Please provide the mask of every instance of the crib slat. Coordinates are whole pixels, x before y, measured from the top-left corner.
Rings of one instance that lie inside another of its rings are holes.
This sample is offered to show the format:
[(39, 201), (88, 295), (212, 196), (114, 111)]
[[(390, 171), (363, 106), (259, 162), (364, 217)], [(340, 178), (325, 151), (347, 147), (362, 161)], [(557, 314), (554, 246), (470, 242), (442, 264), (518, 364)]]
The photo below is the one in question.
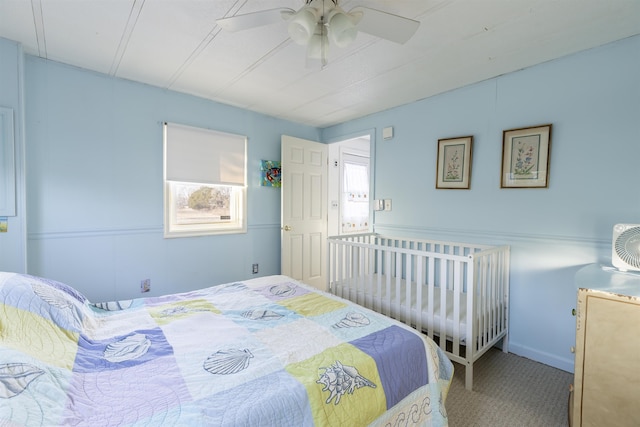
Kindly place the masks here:
[(394, 266), (395, 288), (395, 305), (394, 310), (396, 314), (397, 319), (401, 320), (402, 300), (401, 286), (402, 282), (402, 256), (398, 253), (394, 251), (395, 261)]
[(475, 289), (474, 297), (475, 297), (473, 310), (477, 313), (475, 321), (476, 325), (474, 348), (473, 346), (474, 351), (482, 348), (483, 334), (484, 329), (483, 324), (482, 297), (482, 283), (483, 279), (482, 270), (481, 258), (480, 258), (475, 262), (476, 274), (476, 280), (474, 281)]
[(368, 307), (374, 310), (374, 302), (375, 300), (373, 292), (373, 285), (371, 281), (372, 273), (371, 269), (372, 267), (372, 261), (371, 261), (373, 249), (370, 245), (364, 246), (363, 263), (363, 279), (365, 286), (365, 292), (369, 297)]
[(487, 262), (486, 262), (488, 270), (488, 281), (490, 285), (490, 294), (489, 298), (490, 304), (490, 328), (491, 332), (490, 341), (492, 341), (497, 335), (500, 329), (499, 320), (497, 316), (499, 296), (497, 292), (496, 269), (491, 267), (497, 260), (497, 254), (492, 254)]
[(364, 284), (362, 278), (362, 254), (363, 248), (359, 246), (353, 247), (354, 251), (353, 255), (354, 261), (354, 272), (356, 279), (356, 293), (358, 296), (359, 304), (367, 307), (367, 302), (365, 297), (365, 293)]
[(361, 304), (360, 297), (358, 290), (357, 260), (355, 253), (358, 248), (353, 245), (349, 247), (349, 252), (347, 260), (346, 266), (348, 270), (348, 275), (351, 279), (351, 289), (354, 295), (353, 300), (357, 303)]
[(376, 276), (377, 286), (377, 291), (378, 291), (376, 300), (377, 300), (379, 305), (377, 311), (382, 313), (382, 301), (383, 297), (382, 290), (383, 265), (383, 250), (379, 248), (377, 251), (377, 272)]
[(432, 340), (434, 337), (433, 325), (435, 324), (434, 314), (435, 300), (435, 258), (431, 255), (428, 260), (428, 306), (429, 308), (427, 316), (428, 316), (428, 335)]
[(488, 267), (488, 263), (492, 256), (483, 257), (482, 263), (483, 273), (484, 287), (486, 295), (484, 297), (485, 322), (485, 332), (483, 345), (487, 345), (492, 339), (494, 326), (493, 321), (492, 305), (493, 300), (492, 283), (490, 279), (491, 275), (491, 271)]
[(343, 245), (338, 245), (337, 250), (338, 248), (338, 276), (341, 282), (340, 289), (340, 296), (349, 299), (349, 297), (345, 297), (344, 290), (346, 277), (343, 270), (345, 262), (343, 257), (344, 255), (344, 251), (346, 247)]
[(424, 256), (416, 255), (416, 266), (415, 279), (416, 287), (415, 322), (415, 326), (417, 330), (421, 332), (423, 331), (422, 320), (422, 314), (424, 309), (423, 300), (423, 284), (424, 262)]
[(405, 318), (404, 322), (409, 325), (412, 325), (412, 317), (411, 313), (413, 305), (412, 288), (413, 288), (412, 267), (412, 255), (406, 253), (405, 264), (405, 295)]
[(391, 313), (391, 280), (392, 276), (391, 271), (392, 253), (387, 249), (385, 252), (385, 265), (386, 269), (385, 273), (386, 289), (386, 315), (392, 318)]
[(487, 340), (487, 303), (486, 299), (487, 295), (487, 288), (485, 272), (484, 258), (481, 258), (478, 263), (477, 267), (479, 271), (477, 287), (478, 289), (478, 299), (477, 301), (479, 317), (479, 325), (478, 327), (480, 332), (477, 347), (478, 350), (483, 348)]
[(503, 262), (504, 262), (502, 254), (498, 254), (496, 257), (496, 296), (498, 307), (497, 316), (499, 324), (499, 331), (502, 332), (505, 327), (506, 316), (504, 310), (505, 304), (500, 303), (505, 299), (504, 281), (503, 272), (502, 272), (504, 267)]
[(440, 277), (441, 279), (439, 283), (440, 299), (439, 315), (440, 323), (439, 327), (440, 335), (440, 347), (446, 351), (446, 319), (447, 305), (448, 273), (449, 271), (446, 259), (440, 259)]
[(454, 275), (453, 284), (454, 288), (453, 299), (453, 321), (452, 344), (452, 352), (455, 354), (460, 354), (460, 326), (461, 318), (460, 309), (461, 281), (461, 263), (458, 261), (452, 261), (454, 264)]

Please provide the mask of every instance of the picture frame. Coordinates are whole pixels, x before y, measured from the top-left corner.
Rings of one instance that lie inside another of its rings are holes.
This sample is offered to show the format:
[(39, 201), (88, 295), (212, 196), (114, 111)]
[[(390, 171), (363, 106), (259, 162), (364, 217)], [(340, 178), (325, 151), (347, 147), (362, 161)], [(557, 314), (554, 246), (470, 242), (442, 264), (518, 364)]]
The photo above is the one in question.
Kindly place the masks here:
[(461, 137), (438, 139), (436, 189), (470, 189), (471, 166), (472, 158), (473, 136), (465, 136)]
[(551, 140), (552, 123), (538, 126), (505, 130), (503, 132), (503, 141), (501, 175), (501, 188), (548, 188)]
[(281, 162), (272, 160), (261, 160), (261, 186), (266, 186), (278, 188), (281, 188)]

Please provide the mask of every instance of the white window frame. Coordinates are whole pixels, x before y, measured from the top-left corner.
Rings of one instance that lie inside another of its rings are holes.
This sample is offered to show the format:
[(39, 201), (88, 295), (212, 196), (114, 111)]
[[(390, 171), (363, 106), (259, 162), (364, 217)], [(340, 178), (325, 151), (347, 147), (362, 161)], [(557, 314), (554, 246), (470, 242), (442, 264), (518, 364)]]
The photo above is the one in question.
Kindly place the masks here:
[[(246, 136), (232, 134), (171, 123), (163, 123), (163, 152), (164, 164), (163, 169), (164, 203), (164, 237), (169, 238), (203, 236), (207, 235), (247, 233), (247, 187), (246, 183), (247, 143)], [(180, 184), (190, 184), (213, 187), (218, 186), (231, 187), (230, 213), (232, 218), (227, 221), (217, 221), (182, 224), (177, 222), (175, 189)]]

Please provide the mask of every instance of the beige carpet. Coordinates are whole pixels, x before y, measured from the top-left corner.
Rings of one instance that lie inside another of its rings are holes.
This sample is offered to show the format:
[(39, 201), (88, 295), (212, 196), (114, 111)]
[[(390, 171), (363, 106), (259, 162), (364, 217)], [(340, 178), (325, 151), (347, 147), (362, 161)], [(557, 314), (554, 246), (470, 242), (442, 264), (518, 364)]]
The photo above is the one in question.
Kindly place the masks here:
[(569, 386), (573, 380), (573, 374), (512, 354), (506, 354), (498, 349), (492, 349), (474, 364), (474, 376), (473, 393), (464, 389), (464, 366), (454, 363), (456, 370), (446, 403), (450, 427), (563, 427), (568, 426), (568, 408)]

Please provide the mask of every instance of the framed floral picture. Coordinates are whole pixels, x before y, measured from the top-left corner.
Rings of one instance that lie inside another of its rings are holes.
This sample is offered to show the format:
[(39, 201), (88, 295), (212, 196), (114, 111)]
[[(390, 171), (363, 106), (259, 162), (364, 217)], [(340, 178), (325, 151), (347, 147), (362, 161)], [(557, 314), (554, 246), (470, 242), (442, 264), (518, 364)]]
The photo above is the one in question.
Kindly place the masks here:
[(473, 136), (467, 136), (458, 138), (438, 139), (437, 168), (436, 189), (469, 189), (470, 187)]
[(551, 135), (552, 124), (547, 124), (533, 127), (514, 129), (503, 131), (503, 143), (501, 177), (501, 188), (548, 188)]

